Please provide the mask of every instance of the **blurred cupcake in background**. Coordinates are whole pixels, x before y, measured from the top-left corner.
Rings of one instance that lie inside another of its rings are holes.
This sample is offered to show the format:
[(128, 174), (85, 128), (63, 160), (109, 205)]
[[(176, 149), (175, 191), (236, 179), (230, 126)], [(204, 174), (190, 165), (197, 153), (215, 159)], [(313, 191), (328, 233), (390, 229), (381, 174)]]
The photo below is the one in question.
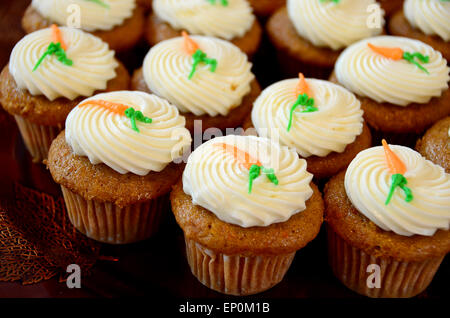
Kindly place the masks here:
[(306, 162), (298, 157), (295, 151), (264, 138), (253, 136), (228, 136), (211, 139), (200, 146), (190, 155), (181, 181), (176, 184), (170, 196), (173, 213), (185, 236), (187, 258), (192, 272), (203, 285), (222, 293), (236, 295), (247, 295), (259, 293), (272, 287), (280, 282), (289, 268), (296, 252), (305, 246), (316, 237), (321, 227), (324, 207), (322, 198), (318, 189), (311, 181), (312, 175), (306, 171)]
[(287, 0), (249, 0), (249, 2), (253, 9), (255, 14), (259, 17), (266, 17), (270, 15), (276, 11), (276, 10), (285, 5), (286, 1)]
[(438, 51), (440, 51), (447, 60), (450, 60), (450, 2), (442, 0), (405, 0), (403, 8), (394, 14), (389, 23), (389, 30), (391, 34), (406, 37), (414, 38), (428, 44)]
[(379, 137), (387, 137), (396, 142), (413, 146), (419, 134), (440, 119), (450, 114), (450, 91), (448, 87), (449, 75), (450, 70), (445, 59), (442, 54), (423, 42), (403, 37), (387, 36), (381, 36), (363, 40), (350, 46), (342, 53), (337, 62), (331, 80), (336, 81), (354, 93), (360, 99), (366, 122), (373, 128)]
[(3, 108), (15, 118), (26, 146), (31, 155), (34, 162), (40, 162), (47, 157), (48, 150), (52, 141), (64, 127), (65, 120), (69, 112), (84, 98), (102, 91), (110, 91), (128, 89), (130, 77), (124, 66), (114, 58), (114, 52), (108, 48), (108, 44), (96, 37), (80, 30), (54, 26), (28, 34), (17, 43), (12, 51), (9, 63), (3, 70), (0, 76), (0, 98)]
[(378, 0), (378, 1), (380, 4), (385, 13), (385, 17), (389, 17), (394, 13), (400, 9), (401, 9), (404, 0)]
[(119, 91), (110, 93), (99, 94), (83, 101), (73, 109), (67, 118), (65, 131), (61, 132), (51, 145), (48, 161), (48, 167), (53, 178), (61, 187), (70, 221), (81, 232), (91, 238), (101, 242), (113, 244), (123, 244), (144, 240), (156, 232), (161, 219), (168, 208), (168, 193), (180, 177), (184, 165), (174, 163), (191, 144), (190, 134), (185, 128), (185, 120), (174, 106), (159, 97), (142, 92)]
[(251, 70), (252, 66), (247, 57), (238, 47), (229, 42), (217, 38), (202, 36), (190, 36), (183, 32), (184, 36), (162, 41), (150, 49), (144, 60), (143, 67), (134, 72), (131, 87), (135, 90), (150, 92), (168, 100), (175, 105), (186, 118), (186, 126), (192, 133), (194, 129), (194, 121), (198, 120), (203, 131), (209, 128), (217, 128), (223, 130), (240, 126), (250, 112), (254, 101), (260, 92), (259, 86)]
[(315, 79), (305, 79), (301, 73), (299, 79), (289, 79), (278, 82), (266, 88), (257, 99), (254, 104), (251, 116), (244, 125), (244, 129), (255, 128), (257, 135), (269, 138), (291, 148), (296, 150), (299, 156), (307, 161), (307, 170), (319, 179), (333, 176), (341, 170), (345, 169), (355, 156), (361, 151), (371, 146), (371, 133), (364, 121), (360, 102), (351, 92), (340, 86), (327, 81)]
[[(347, 0), (334, 1), (308, 0), (287, 0), (287, 6), (280, 9), (270, 18), (267, 24), (267, 31), (270, 39), (277, 50), (279, 62), (283, 72), (289, 76), (295, 76), (300, 71), (309, 77), (320, 78), (327, 78), (332, 70), (335, 63), (342, 49), (359, 40), (380, 34), (383, 30), (384, 21), (383, 12), (374, 0), (363, 0), (359, 1)], [(371, 19), (376, 15), (375, 21)], [(367, 10), (372, 7), (372, 11)], [(378, 27), (375, 22), (379, 22)]]
[(94, 1), (86, 0), (33, 0), (27, 9), (22, 19), (22, 26), (26, 33), (30, 33), (39, 29), (48, 27), (52, 24), (56, 24), (62, 26), (78, 27), (85, 31), (89, 32), (107, 42), (112, 50), (119, 52), (125, 51), (133, 47), (138, 43), (142, 36), (145, 22), (144, 11), (141, 7), (136, 5), (136, 0), (98, 0)]
[(418, 140), (416, 146), (416, 150), (420, 153), (427, 159), (439, 165), (444, 168), (447, 173), (450, 173), (450, 116), (448, 116), (435, 123), (431, 128), (427, 130), (423, 137)]
[(342, 172), (330, 180), (325, 187), (324, 197), (326, 208), (325, 218), (327, 226), (329, 263), (336, 277), (346, 286), (356, 292), (371, 297), (412, 297), (424, 291), (431, 282), (443, 259), (450, 251), (450, 175), (441, 167), (427, 160), (414, 150), (403, 146), (389, 145), (383, 139), (383, 146), (374, 147), (363, 151), (352, 161), (346, 172)]
[(191, 34), (217, 37), (232, 42), (251, 58), (258, 49), (260, 44), (262, 34), (262, 30), (257, 20), (253, 14), (252, 9), (247, 0), (153, 0), (153, 11), (148, 19), (146, 27), (146, 38), (150, 45), (154, 45), (162, 41), (179, 36), (180, 32), (184, 30)]

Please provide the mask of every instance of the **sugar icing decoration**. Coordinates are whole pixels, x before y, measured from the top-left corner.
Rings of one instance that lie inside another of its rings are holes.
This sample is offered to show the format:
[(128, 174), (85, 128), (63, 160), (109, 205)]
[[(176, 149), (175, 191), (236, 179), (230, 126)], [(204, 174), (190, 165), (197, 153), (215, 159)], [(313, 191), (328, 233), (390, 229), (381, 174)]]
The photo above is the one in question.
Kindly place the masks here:
[(209, 65), (210, 65), (210, 71), (215, 72), (217, 65), (217, 60), (212, 58), (208, 58), (205, 52), (200, 49), (198, 44), (191, 38), (189, 36), (186, 31), (182, 31), (182, 35), (184, 38), (184, 49), (188, 54), (192, 56), (193, 62), (192, 69), (188, 77), (191, 80), (196, 71), (197, 67), (199, 63), (203, 63)]
[(289, 122), (287, 128), (288, 133), (292, 126), (294, 112), (298, 107), (303, 106), (304, 108), (299, 113), (308, 113), (318, 111), (318, 107), (314, 106), (315, 102), (310, 89), (307, 83), (303, 74), (299, 72), (299, 81), (296, 87), (295, 92), (296, 97), (297, 95), (297, 100), (293, 105), (290, 110)]
[(51, 42), (45, 51), (39, 59), (33, 69), (33, 73), (37, 69), (46, 57), (54, 54), (61, 63), (70, 67), (74, 62), (68, 58), (65, 51), (67, 49), (67, 45), (65, 43), (60, 30), (55, 24), (51, 25), (52, 34), (52, 38)]
[(152, 119), (145, 116), (143, 114), (141, 111), (137, 111), (132, 107), (123, 104), (117, 103), (112, 102), (104, 100), (89, 100), (79, 105), (81, 107), (89, 105), (93, 105), (102, 107), (107, 109), (112, 112), (122, 116), (125, 116), (131, 120), (132, 129), (139, 133), (140, 132), (138, 127), (136, 121), (139, 121), (147, 124), (152, 123)]
[(86, 1), (95, 3), (105, 8), (109, 9), (111, 7), (108, 4), (100, 0), (84, 0)]
[(368, 47), (373, 51), (387, 58), (394, 60), (399, 60), (403, 59), (415, 65), (420, 69), (426, 73), (429, 74), (428, 70), (419, 63), (424, 63), (424, 64), (429, 62), (429, 56), (425, 56), (418, 52), (404, 52), (401, 48), (397, 47), (382, 47), (376, 46), (368, 42)]
[(339, 0), (320, 0), (320, 2), (324, 3), (328, 2), (332, 2), (336, 4), (337, 4), (341, 1)]
[[(222, 5), (223, 6), (228, 6), (229, 2), (228, 4), (228, 0), (220, 0), (220, 2)], [(214, 5), (215, 5), (217, 1), (215, 0), (207, 0), (208, 2)]]
[(382, 142), (386, 159), (387, 164), (392, 175), (391, 180), (391, 184), (389, 193), (384, 205), (388, 205), (397, 187), (403, 190), (405, 194), (405, 201), (410, 203), (413, 199), (413, 195), (411, 189), (407, 187), (407, 179), (403, 176), (406, 171), (406, 166), (401, 160), (390, 148), (385, 139), (383, 139)]
[(249, 170), (249, 175), (248, 192), (250, 195), (252, 191), (253, 181), (259, 177), (263, 173), (273, 184), (278, 185), (279, 182), (275, 174), (273, 169), (263, 167), (261, 163), (257, 159), (253, 158), (250, 154), (242, 150), (235, 146), (230, 145), (225, 143), (219, 143), (214, 145), (222, 149), (227, 153), (232, 154), (234, 159), (242, 165), (245, 169)]

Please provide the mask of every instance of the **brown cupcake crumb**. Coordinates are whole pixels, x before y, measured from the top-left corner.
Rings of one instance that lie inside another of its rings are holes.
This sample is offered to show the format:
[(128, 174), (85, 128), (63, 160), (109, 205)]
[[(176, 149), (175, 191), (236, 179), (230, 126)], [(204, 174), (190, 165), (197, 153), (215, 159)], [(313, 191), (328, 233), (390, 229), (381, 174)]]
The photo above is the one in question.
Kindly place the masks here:
[(433, 125), (425, 134), (422, 138), (418, 140), (416, 146), (416, 150), (420, 153), (427, 159), (439, 165), (445, 169), (446, 173), (450, 173), (450, 139), (449, 135), (450, 123), (450, 117), (446, 117)]

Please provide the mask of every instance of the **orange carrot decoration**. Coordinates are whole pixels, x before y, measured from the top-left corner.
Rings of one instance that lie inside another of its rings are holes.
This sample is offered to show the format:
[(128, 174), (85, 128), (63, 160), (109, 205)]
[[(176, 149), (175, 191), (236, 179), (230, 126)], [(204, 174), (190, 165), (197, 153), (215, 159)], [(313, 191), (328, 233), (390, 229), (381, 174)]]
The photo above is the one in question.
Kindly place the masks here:
[(62, 48), (65, 50), (67, 50), (67, 46), (62, 37), (61, 31), (56, 24), (52, 24), (51, 26), (52, 34), (52, 42), (56, 43), (60, 43)]
[(383, 139), (382, 142), (383, 147), (387, 164), (392, 175), (391, 180), (391, 184), (389, 193), (387, 198), (385, 202), (385, 206), (389, 203), (393, 195), (396, 188), (399, 187), (403, 190), (406, 196), (405, 199), (406, 202), (410, 202), (413, 198), (412, 192), (410, 188), (406, 187), (407, 181), (403, 174), (407, 171), (406, 166), (401, 160), (390, 148), (385, 139)]
[(248, 153), (242, 150), (235, 146), (224, 143), (219, 143), (215, 145), (219, 147), (226, 152), (232, 154), (234, 159), (239, 163), (249, 170), (249, 180), (248, 193), (250, 194), (252, 190), (253, 181), (260, 176), (261, 172), (265, 174), (270, 181), (276, 185), (279, 183), (273, 169), (268, 169), (262, 166), (261, 162), (254, 158)]
[(372, 44), (368, 42), (368, 47), (375, 52), (387, 58), (394, 60), (399, 60), (403, 59), (415, 65), (420, 69), (426, 73), (429, 74), (428, 70), (421, 65), (418, 61), (422, 63), (429, 63), (429, 56), (425, 56), (418, 52), (412, 52), (414, 53), (404, 51), (400, 48), (396, 47), (392, 48), (386, 47), (379, 47)]
[(387, 58), (389, 58), (395, 60), (399, 60), (403, 58), (403, 51), (402, 49), (397, 47), (393, 48), (385, 47), (379, 47), (374, 45), (370, 43), (368, 43), (369, 48), (373, 50), (375, 52)]
[(81, 107), (88, 105), (94, 105), (102, 107), (107, 109), (112, 112), (120, 115), (125, 116), (125, 112), (129, 107), (129, 106), (122, 104), (108, 101), (104, 100), (88, 100), (78, 106)]
[(224, 143), (219, 143), (215, 145), (219, 147), (220, 147), (226, 152), (232, 154), (234, 159), (244, 166), (246, 169), (250, 169), (250, 167), (254, 164), (259, 165), (257, 166), (262, 166), (262, 164), (256, 159), (252, 157), (249, 153), (244, 151), (233, 145), (231, 145)]
[(152, 123), (152, 119), (145, 116), (143, 114), (141, 111), (137, 111), (132, 107), (119, 103), (103, 100), (88, 100), (78, 106), (81, 107), (89, 105), (93, 105), (98, 106), (105, 108), (114, 113), (119, 115), (128, 117), (131, 121), (132, 129), (136, 131), (136, 132), (140, 132), (135, 121), (139, 121), (145, 123)]
[(312, 94), (303, 74), (304, 73), (299, 73), (299, 81), (295, 89), (295, 94), (296, 98), (298, 96), (306, 93), (309, 97), (312, 97)]
[(199, 45), (190, 37), (186, 31), (182, 31), (181, 33), (184, 38), (184, 48), (187, 54), (192, 55), (199, 49)]

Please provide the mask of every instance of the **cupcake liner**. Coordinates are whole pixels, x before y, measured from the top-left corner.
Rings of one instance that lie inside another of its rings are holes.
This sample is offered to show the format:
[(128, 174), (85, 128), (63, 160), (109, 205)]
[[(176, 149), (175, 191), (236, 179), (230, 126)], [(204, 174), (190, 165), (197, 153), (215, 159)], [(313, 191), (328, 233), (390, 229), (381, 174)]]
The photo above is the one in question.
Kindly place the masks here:
[(52, 142), (63, 128), (62, 126), (51, 126), (41, 125), (33, 123), (21, 116), (15, 115), (15, 119), (27, 149), (31, 155), (33, 162), (37, 163), (42, 161), (47, 158), (48, 153), (50, 146)]
[(94, 200), (87, 200), (63, 186), (61, 186), (69, 218), (75, 228), (88, 237), (104, 243), (115, 244), (125, 244), (145, 240), (157, 232), (164, 211), (168, 206), (168, 196), (164, 195), (155, 199), (142, 203), (137, 203), (122, 208), (110, 202), (101, 202)]
[(187, 259), (193, 274), (204, 285), (212, 289), (221, 293), (241, 296), (255, 294), (269, 289), (281, 281), (289, 268), (295, 255), (295, 252), (280, 255), (268, 256), (263, 255), (259, 256), (251, 256), (247, 257), (239, 255), (228, 255), (215, 252), (201, 245), (193, 240), (185, 238), (186, 246)]
[[(350, 289), (360, 294), (374, 298), (403, 298), (412, 297), (424, 291), (431, 282), (445, 255), (427, 260), (416, 262), (397, 261), (393, 258), (385, 258), (375, 257), (361, 250), (350, 245), (338, 235), (327, 225), (328, 247), (328, 255), (329, 263), (336, 277), (346, 286)], [(367, 272), (367, 267), (372, 264), (377, 264), (380, 268), (380, 288), (368, 288), (367, 281), (369, 277), (374, 271)]]
[(329, 67), (324, 67), (316, 65), (310, 64), (305, 63), (293, 57), (289, 54), (281, 50), (277, 50), (277, 56), (279, 65), (282, 72), (285, 77), (297, 78), (299, 72), (302, 72), (306, 77), (311, 78), (324, 79), (328, 79), (333, 70), (333, 66)]

